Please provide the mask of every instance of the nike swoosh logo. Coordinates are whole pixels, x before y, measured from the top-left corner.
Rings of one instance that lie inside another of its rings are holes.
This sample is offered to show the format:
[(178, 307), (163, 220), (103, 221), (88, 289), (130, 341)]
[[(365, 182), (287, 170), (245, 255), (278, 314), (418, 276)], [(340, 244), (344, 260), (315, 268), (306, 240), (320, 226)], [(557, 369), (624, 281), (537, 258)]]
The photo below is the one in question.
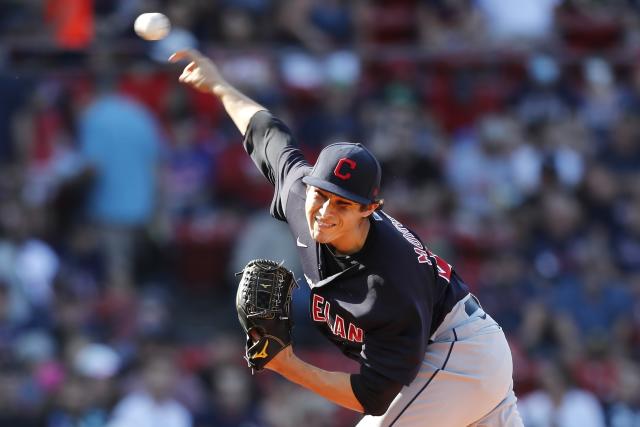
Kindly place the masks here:
[(314, 286), (313, 281), (305, 274), (304, 273), (304, 277), (308, 284), (312, 287)]
[(299, 236), (296, 241), (297, 246), (300, 247), (307, 248), (308, 246), (300, 241)]

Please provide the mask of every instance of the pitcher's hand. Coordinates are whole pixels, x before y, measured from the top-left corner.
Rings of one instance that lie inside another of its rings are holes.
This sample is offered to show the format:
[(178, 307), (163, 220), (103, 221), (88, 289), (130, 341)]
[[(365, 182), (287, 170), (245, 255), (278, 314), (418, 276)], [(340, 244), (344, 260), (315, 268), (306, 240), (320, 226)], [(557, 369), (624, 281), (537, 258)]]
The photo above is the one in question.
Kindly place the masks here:
[(187, 84), (204, 93), (215, 93), (216, 86), (227, 84), (221, 75), (216, 65), (209, 59), (196, 50), (191, 49), (176, 52), (169, 57), (169, 61), (174, 63), (183, 60), (189, 60), (190, 62), (184, 69), (179, 78), (180, 82)]

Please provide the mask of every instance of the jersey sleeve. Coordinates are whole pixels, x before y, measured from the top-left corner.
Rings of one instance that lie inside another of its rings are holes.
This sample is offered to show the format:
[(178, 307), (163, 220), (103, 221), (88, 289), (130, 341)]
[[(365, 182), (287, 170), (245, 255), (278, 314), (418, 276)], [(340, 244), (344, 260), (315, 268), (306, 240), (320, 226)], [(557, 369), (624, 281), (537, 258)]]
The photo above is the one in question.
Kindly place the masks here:
[(310, 167), (296, 143), (287, 126), (280, 120), (267, 111), (263, 110), (253, 115), (245, 134), (243, 144), (245, 149), (261, 172), (275, 188), (274, 195), (271, 206), (271, 215), (280, 220), (286, 221), (285, 208), (287, 204), (288, 191), (296, 180), (300, 179)]
[(355, 396), (363, 407), (365, 414), (377, 416), (384, 414), (393, 400), (402, 388), (402, 384), (391, 380), (373, 371), (368, 371), (367, 374), (352, 374), (350, 377), (350, 383)]

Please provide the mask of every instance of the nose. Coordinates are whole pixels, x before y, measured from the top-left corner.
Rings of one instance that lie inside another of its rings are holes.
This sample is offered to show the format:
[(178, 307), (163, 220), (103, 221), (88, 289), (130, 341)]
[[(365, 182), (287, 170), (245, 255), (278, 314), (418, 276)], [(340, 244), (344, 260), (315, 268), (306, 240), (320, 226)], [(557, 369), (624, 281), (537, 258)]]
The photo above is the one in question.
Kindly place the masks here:
[(325, 216), (330, 210), (331, 204), (331, 199), (328, 199), (324, 201), (324, 202), (321, 206), (318, 211), (319, 212), (321, 216)]

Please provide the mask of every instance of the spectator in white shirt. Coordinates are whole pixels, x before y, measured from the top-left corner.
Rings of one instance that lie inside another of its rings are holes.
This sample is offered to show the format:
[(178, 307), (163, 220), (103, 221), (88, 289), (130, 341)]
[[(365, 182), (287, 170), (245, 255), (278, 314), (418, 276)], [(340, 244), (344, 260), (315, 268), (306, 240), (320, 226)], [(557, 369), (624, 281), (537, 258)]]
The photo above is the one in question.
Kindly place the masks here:
[(177, 371), (173, 360), (168, 357), (162, 356), (152, 356), (145, 364), (143, 368), (143, 386), (142, 390), (131, 392), (118, 403), (113, 412), (111, 421), (107, 427), (192, 427), (192, 416), (183, 405), (172, 397), (177, 378)]
[(518, 403), (518, 407), (526, 427), (605, 427), (605, 419), (602, 406), (595, 396), (588, 391), (577, 388), (571, 384), (569, 373), (557, 362), (550, 361), (544, 363), (541, 367), (539, 376), (541, 388), (521, 398)]

